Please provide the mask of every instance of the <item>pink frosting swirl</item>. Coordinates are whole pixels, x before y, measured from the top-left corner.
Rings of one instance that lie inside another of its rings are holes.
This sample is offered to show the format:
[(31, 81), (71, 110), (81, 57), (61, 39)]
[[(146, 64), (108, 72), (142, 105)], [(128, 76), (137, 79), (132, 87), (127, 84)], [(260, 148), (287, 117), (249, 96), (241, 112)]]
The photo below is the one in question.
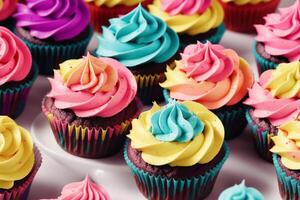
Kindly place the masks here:
[(161, 5), (163, 10), (167, 12), (171, 15), (177, 15), (181, 14), (186, 15), (192, 15), (198, 13), (200, 14), (206, 11), (206, 10), (211, 4), (211, 0), (161, 0)]
[(182, 61), (183, 65), (181, 69), (186, 73), (189, 78), (192, 78), (198, 82), (203, 81), (209, 81), (216, 82), (221, 81), (229, 77), (232, 73), (234, 69), (234, 64), (233, 59), (226, 54), (225, 48), (220, 45), (213, 45), (208, 41), (205, 45), (199, 42), (194, 45), (190, 45), (186, 47), (181, 55), (182, 57)]
[(0, 21), (2, 21), (6, 19), (12, 15), (16, 8), (17, 0), (0, 0), (1, 5), (0, 8)]
[(271, 92), (263, 87), (267, 83), (271, 76), (272, 70), (268, 70), (262, 74), (260, 78), (259, 83), (255, 83), (251, 89), (249, 89), (249, 98), (243, 103), (250, 106), (254, 108), (253, 115), (258, 118), (266, 118), (270, 121), (273, 126), (278, 126), (283, 124), (286, 122), (291, 121), (298, 118), (300, 111), (300, 99), (296, 98), (292, 98), (280, 99), (272, 96)]
[(102, 117), (110, 117), (116, 115), (129, 105), (132, 102), (136, 95), (137, 87), (136, 81), (133, 75), (126, 67), (116, 60), (109, 58), (96, 58), (88, 54), (88, 56), (78, 60), (70, 60), (61, 64), (60, 72), (55, 71), (54, 79), (49, 79), (51, 84), (52, 90), (47, 96), (55, 99), (55, 106), (60, 109), (71, 109), (79, 117), (91, 117), (95, 116)]
[(32, 66), (32, 58), (29, 50), (25, 44), (9, 30), (4, 27), (0, 27), (0, 82), (0, 86), (8, 82), (13, 81), (20, 81), (26, 78), (29, 73)]
[(257, 41), (264, 43), (266, 52), (274, 56), (282, 56), (286, 57), (290, 61), (295, 61), (300, 60), (300, 1), (297, 0), (294, 5), (289, 7), (280, 9), (280, 12), (267, 15), (265, 18), (266, 22), (265, 25), (255, 25), (258, 34), (256, 38)]

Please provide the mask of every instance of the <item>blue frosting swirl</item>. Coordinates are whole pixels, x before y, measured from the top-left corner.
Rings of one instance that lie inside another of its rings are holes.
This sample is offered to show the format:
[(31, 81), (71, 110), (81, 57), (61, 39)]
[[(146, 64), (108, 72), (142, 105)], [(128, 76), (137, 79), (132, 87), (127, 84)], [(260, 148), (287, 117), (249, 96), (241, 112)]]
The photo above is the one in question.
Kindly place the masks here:
[(162, 63), (168, 60), (178, 51), (179, 45), (179, 39), (177, 34), (167, 26), (165, 22), (149, 13), (140, 5), (138, 7), (123, 17), (110, 19), (110, 27), (102, 27), (102, 34), (98, 36), (99, 46), (95, 52), (97, 56), (110, 57), (114, 58), (121, 62), (128, 67), (132, 67), (149, 62)]
[(162, 109), (153, 114), (151, 118), (151, 126), (150, 130), (157, 140), (168, 142), (186, 142), (190, 141), (200, 134), (201, 134), (204, 128), (204, 124), (195, 114), (190, 112), (185, 106), (175, 101), (172, 101)]
[(235, 185), (223, 191), (219, 197), (218, 200), (264, 200), (264, 196), (256, 189), (251, 187), (246, 187), (245, 182), (246, 181), (242, 181), (242, 183), (238, 185)]

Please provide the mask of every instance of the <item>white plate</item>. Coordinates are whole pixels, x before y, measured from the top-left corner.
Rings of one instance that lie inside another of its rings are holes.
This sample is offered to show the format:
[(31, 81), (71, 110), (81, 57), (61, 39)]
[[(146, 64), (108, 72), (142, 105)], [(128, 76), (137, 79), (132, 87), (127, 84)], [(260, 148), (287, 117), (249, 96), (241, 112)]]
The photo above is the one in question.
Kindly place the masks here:
[[(77, 181), (83, 179), (86, 174), (90, 175), (92, 179), (106, 188), (111, 196), (115, 200), (135, 200), (144, 199), (137, 189), (130, 171), (123, 160), (121, 153), (110, 158), (102, 159), (87, 159), (74, 156), (61, 149), (56, 142), (46, 119), (42, 113), (34, 121), (32, 127), (31, 132), (36, 144), (46, 154), (57, 161), (61, 165), (61, 169), (66, 169), (62, 177), (57, 176), (57, 183), (67, 183), (61, 178), (74, 180), (75, 176)], [(246, 184), (257, 188), (265, 195), (266, 199), (275, 200), (280, 199), (277, 184), (276, 175), (272, 165), (260, 159), (256, 153), (253, 145), (251, 136), (247, 131), (237, 139), (229, 142), (231, 153), (229, 158), (223, 167), (211, 195), (206, 199), (216, 200), (221, 191), (230, 186), (236, 183), (240, 183), (245, 178)], [(45, 198), (55, 197), (52, 192), (51, 196), (42, 196)], [(56, 187), (54, 192), (58, 193), (58, 187)], [(41, 198), (43, 191), (38, 192)], [(44, 195), (49, 194), (46, 191)]]

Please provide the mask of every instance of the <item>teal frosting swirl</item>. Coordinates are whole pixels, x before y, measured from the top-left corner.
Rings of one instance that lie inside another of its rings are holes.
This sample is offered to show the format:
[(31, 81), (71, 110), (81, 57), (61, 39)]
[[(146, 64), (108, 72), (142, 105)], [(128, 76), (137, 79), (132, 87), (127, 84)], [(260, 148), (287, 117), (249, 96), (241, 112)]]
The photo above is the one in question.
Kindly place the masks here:
[(172, 101), (162, 109), (156, 112), (151, 118), (151, 126), (150, 130), (152, 133), (158, 140), (166, 142), (186, 142), (190, 141), (197, 136), (203, 132), (204, 126), (203, 122), (193, 113), (192, 113), (183, 105), (174, 101)]
[(165, 22), (149, 13), (140, 5), (138, 7), (123, 17), (110, 19), (110, 27), (103, 27), (102, 35), (98, 36), (99, 46), (95, 52), (97, 56), (109, 57), (114, 58), (121, 62), (128, 67), (132, 67), (149, 62), (162, 63), (169, 59), (178, 51), (179, 45), (179, 39), (177, 34), (167, 26)]
[(246, 187), (245, 182), (246, 181), (242, 181), (242, 183), (238, 185), (235, 185), (223, 191), (219, 197), (218, 200), (264, 200), (264, 196), (256, 189), (251, 187)]

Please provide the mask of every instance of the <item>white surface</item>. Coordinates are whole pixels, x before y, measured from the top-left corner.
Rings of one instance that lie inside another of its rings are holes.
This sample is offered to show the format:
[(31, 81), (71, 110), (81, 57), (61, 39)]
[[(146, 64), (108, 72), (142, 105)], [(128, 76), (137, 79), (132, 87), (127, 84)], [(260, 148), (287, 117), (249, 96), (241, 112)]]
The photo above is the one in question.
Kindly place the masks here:
[[(36, 200), (42, 198), (53, 198), (59, 195), (62, 187), (68, 183), (82, 180), (86, 174), (88, 174), (107, 189), (114, 200), (140, 200), (144, 199), (135, 186), (132, 176), (119, 155), (109, 159), (101, 160), (92, 160), (77, 158), (62, 151), (56, 144), (48, 126), (47, 127), (45, 119), (40, 115), (35, 122), (34, 133), (39, 138), (38, 141), (55, 153), (59, 153), (65, 157), (62, 158), (59, 156), (54, 159), (46, 155), (43, 150), (43, 163), (34, 181), (29, 198), (31, 200)], [(231, 153), (229, 158), (223, 167), (211, 195), (207, 199), (212, 200), (216, 200), (221, 191), (228, 187), (245, 179), (247, 185), (258, 188), (265, 196), (267, 200), (278, 200), (280, 199), (275, 172), (272, 165), (260, 159), (256, 153), (253, 145), (251, 136), (246, 130), (243, 135), (234, 140), (229, 142)], [(29, 97), (28, 103), (24, 112), (16, 121), (29, 130), (33, 121), (41, 112), (40, 104), (43, 97), (50, 89), (47, 79), (44, 77), (39, 77), (35, 83)], [(255, 68), (254, 58), (252, 54), (252, 50), (253, 36), (239, 34), (227, 31), (221, 42), (225, 47), (235, 49), (241, 57), (243, 57)], [(282, 4), (287, 5), (294, 1), (282, 1)]]

